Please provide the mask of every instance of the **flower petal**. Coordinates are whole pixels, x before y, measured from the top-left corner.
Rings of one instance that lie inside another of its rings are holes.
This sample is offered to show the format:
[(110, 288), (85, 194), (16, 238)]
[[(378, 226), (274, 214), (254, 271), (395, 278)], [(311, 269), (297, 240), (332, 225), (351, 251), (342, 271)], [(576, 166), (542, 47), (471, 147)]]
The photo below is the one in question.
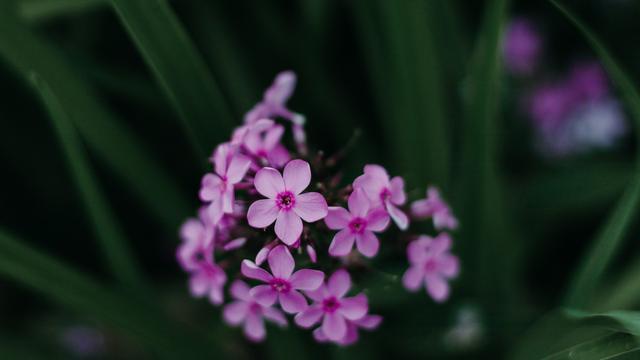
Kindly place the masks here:
[(329, 339), (333, 341), (338, 341), (342, 339), (346, 334), (347, 327), (344, 317), (336, 312), (332, 313), (326, 314), (323, 321), (322, 326), (322, 331), (327, 337)]
[(282, 125), (274, 125), (271, 129), (267, 130), (264, 137), (263, 146), (264, 149), (269, 152), (279, 143), (282, 136), (285, 130)]
[(319, 193), (313, 192), (301, 194), (296, 196), (296, 203), (292, 210), (307, 222), (314, 222), (326, 217), (328, 212), (328, 207), (325, 198)]
[(424, 277), (427, 291), (432, 298), (437, 302), (441, 302), (445, 301), (448, 297), (449, 293), (449, 286), (446, 280), (441, 277), (437, 275), (428, 275)]
[(207, 202), (216, 200), (220, 196), (221, 190), (221, 179), (216, 174), (208, 173), (204, 175), (201, 181), (201, 187), (199, 193), (199, 198), (203, 201)]
[(228, 183), (235, 184), (241, 181), (244, 177), (251, 163), (251, 160), (245, 156), (238, 154), (232, 158), (226, 173)]
[(261, 248), (257, 254), (256, 253), (255, 263), (259, 266), (261, 266), (267, 258), (269, 251), (270, 253), (271, 248), (267, 246)]
[(344, 269), (339, 269), (332, 274), (328, 281), (328, 291), (337, 298), (341, 298), (347, 293), (351, 286), (351, 279), (349, 273)]
[(259, 304), (266, 307), (272, 306), (275, 302), (278, 294), (270, 285), (258, 285), (250, 290), (250, 294), (253, 299)]
[(324, 220), (328, 228), (334, 230), (338, 230), (346, 228), (352, 219), (352, 215), (345, 209), (341, 207), (328, 207), (328, 213)]
[(369, 210), (370, 206), (370, 202), (363, 190), (359, 188), (355, 188), (351, 194), (348, 199), (348, 207), (351, 214), (356, 217), (360, 217), (364, 218)]
[(244, 282), (240, 280), (235, 280), (232, 284), (230, 288), (230, 293), (232, 297), (239, 300), (248, 301), (250, 300), (250, 289), (248, 285)]
[(303, 311), (307, 309), (308, 305), (307, 301), (303, 295), (299, 292), (295, 290), (290, 291), (285, 293), (279, 293), (279, 299), (282, 309), (286, 312), (291, 314), (295, 314)]
[(369, 211), (366, 217), (367, 223), (367, 229), (376, 232), (381, 232), (385, 230), (390, 222), (390, 218), (386, 211), (382, 207), (374, 210)]
[(257, 191), (262, 195), (268, 198), (275, 198), (277, 194), (284, 191), (285, 187), (283, 179), (279, 171), (274, 168), (266, 167), (259, 170), (256, 174), (254, 181), (254, 185)]
[(329, 254), (334, 257), (345, 256), (352, 250), (355, 239), (355, 236), (350, 229), (346, 228), (337, 233), (334, 237), (330, 245), (329, 250)]
[(308, 307), (305, 311), (298, 313), (295, 317), (295, 323), (299, 326), (304, 328), (308, 328), (314, 325), (319, 322), (321, 318), (324, 313), (322, 310), (321, 306), (317, 305), (313, 305)]
[(222, 304), (224, 300), (223, 287), (224, 282), (223, 284), (218, 284), (212, 285), (209, 291), (209, 296), (208, 296), (210, 303), (217, 306)]
[(275, 225), (275, 232), (278, 238), (288, 245), (293, 245), (298, 239), (302, 233), (303, 227), (302, 221), (299, 216), (293, 211), (281, 211), (277, 217)]
[(264, 322), (261, 316), (257, 314), (252, 313), (247, 316), (244, 328), (244, 332), (247, 337), (252, 341), (256, 342), (264, 340), (266, 333)]
[(366, 230), (361, 234), (356, 235), (356, 245), (359, 252), (363, 255), (367, 257), (372, 257), (376, 255), (379, 249), (380, 244), (378, 239), (374, 233), (370, 231)]
[(223, 317), (226, 323), (230, 325), (237, 325), (243, 322), (247, 316), (249, 307), (247, 302), (241, 301), (235, 301), (225, 306), (223, 312)]
[(289, 279), (292, 273), (295, 266), (294, 260), (290, 252), (286, 246), (282, 245), (279, 245), (272, 250), (271, 250), (268, 256), (268, 260), (271, 271), (274, 277), (284, 279)]
[(424, 274), (421, 267), (417, 266), (411, 266), (404, 274), (402, 280), (404, 287), (408, 290), (413, 292), (418, 290), (421, 286)]
[(205, 295), (209, 289), (210, 284), (208, 277), (196, 273), (196, 274), (191, 276), (189, 283), (190, 293), (191, 291), (192, 296), (197, 297), (201, 297)]
[(251, 279), (259, 280), (264, 282), (268, 282), (274, 277), (270, 273), (263, 269), (257, 266), (256, 264), (249, 260), (244, 260), (241, 264), (241, 271), (244, 276)]
[(389, 214), (396, 224), (401, 230), (405, 230), (407, 229), (409, 224), (409, 220), (406, 214), (399, 209), (388, 201), (387, 200), (386, 208)]
[(368, 300), (365, 294), (360, 294), (356, 296), (349, 298), (345, 298), (340, 300), (341, 305), (338, 311), (341, 314), (346, 318), (350, 320), (356, 320), (362, 318), (368, 311)]
[(279, 213), (279, 210), (274, 199), (263, 199), (262, 200), (258, 200), (252, 203), (249, 208), (247, 214), (247, 219), (250, 226), (257, 228), (264, 228), (272, 224), (276, 219)]
[(230, 241), (223, 246), (223, 250), (227, 251), (231, 251), (237, 249), (241, 247), (246, 243), (247, 239), (246, 237), (240, 237), (242, 238), (237, 238)]
[(374, 329), (378, 327), (382, 321), (382, 316), (378, 315), (367, 315), (353, 322), (355, 323), (355, 324), (362, 328), (370, 330)]
[(391, 179), (389, 188), (391, 192), (391, 202), (397, 205), (403, 205), (406, 201), (406, 194), (404, 190), (404, 181), (402, 177), (397, 176)]
[(275, 308), (271, 307), (263, 307), (263, 314), (265, 318), (282, 327), (286, 326), (287, 324), (287, 320), (284, 314), (279, 310)]
[(439, 260), (439, 270), (441, 274), (449, 278), (457, 276), (459, 272), (459, 262), (457, 257), (449, 254), (441, 256)]
[(283, 173), (283, 177), (286, 190), (290, 191), (297, 195), (309, 186), (311, 179), (311, 171), (309, 163), (302, 160), (297, 159), (289, 162), (285, 167)]
[(316, 341), (320, 343), (324, 343), (328, 341), (328, 339), (322, 330), (322, 327), (317, 327), (313, 332), (313, 336)]
[(325, 274), (321, 271), (317, 270), (306, 269), (302, 269), (295, 272), (290, 278), (291, 286), (295, 289), (307, 291), (312, 291), (318, 289), (323, 282)]

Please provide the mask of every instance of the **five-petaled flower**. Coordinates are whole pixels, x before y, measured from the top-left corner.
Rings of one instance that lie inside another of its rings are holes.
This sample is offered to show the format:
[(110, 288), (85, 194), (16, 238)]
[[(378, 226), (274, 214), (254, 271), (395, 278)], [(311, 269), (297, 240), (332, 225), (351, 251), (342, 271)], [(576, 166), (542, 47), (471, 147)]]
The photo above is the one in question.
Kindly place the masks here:
[(437, 237), (421, 236), (416, 240), (412, 241), (407, 248), (407, 254), (410, 266), (403, 276), (403, 283), (406, 288), (411, 291), (416, 291), (421, 287), (423, 283), (427, 291), (435, 301), (440, 302), (446, 300), (449, 294), (449, 286), (447, 280), (457, 276), (459, 269), (458, 259), (449, 252), (451, 245), (451, 239), (447, 233), (441, 233)]
[(296, 315), (295, 320), (296, 324), (302, 327), (308, 328), (318, 323), (322, 317), (322, 331), (331, 341), (338, 341), (344, 338), (347, 334), (347, 320), (353, 321), (360, 319), (368, 313), (368, 301), (366, 295), (360, 294), (354, 297), (345, 297), (351, 286), (351, 278), (346, 270), (340, 269), (333, 274), (329, 279), (327, 284), (320, 286), (316, 291), (307, 291), (306, 294), (316, 302), (302, 312)]
[(382, 166), (376, 165), (366, 165), (364, 168), (364, 174), (355, 179), (353, 184), (355, 188), (362, 188), (372, 202), (374, 206), (382, 205), (400, 229), (405, 230), (408, 228), (409, 222), (407, 215), (397, 207), (403, 205), (406, 201), (406, 195), (404, 189), (404, 180), (398, 176), (390, 179), (388, 173)]
[[(342, 346), (347, 346), (357, 342), (358, 338), (359, 338), (358, 329), (373, 330), (377, 328), (382, 321), (382, 316), (378, 315), (366, 315), (361, 318), (353, 321), (347, 320), (347, 328), (346, 335), (341, 339), (334, 342)], [(322, 327), (319, 327), (312, 332), (315, 340), (321, 343), (331, 341), (325, 334)]]
[(356, 188), (348, 198), (348, 205), (349, 211), (341, 207), (329, 207), (329, 212), (325, 220), (326, 225), (333, 230), (340, 230), (334, 237), (329, 248), (329, 254), (333, 256), (344, 256), (349, 254), (355, 242), (359, 252), (368, 257), (375, 256), (379, 248), (379, 240), (373, 232), (380, 232), (385, 230), (389, 222), (389, 217), (386, 211), (382, 207), (375, 208), (371, 208), (371, 203), (364, 193), (362, 189)]
[(419, 219), (433, 218), (434, 227), (438, 230), (445, 229), (456, 229), (458, 225), (458, 221), (452, 212), (449, 206), (441, 197), (439, 191), (436, 187), (429, 187), (426, 194), (426, 198), (414, 201), (411, 206), (411, 212), (413, 216)]
[(285, 167), (282, 175), (274, 168), (266, 167), (257, 172), (254, 180), (254, 184), (257, 191), (268, 199), (258, 200), (251, 204), (248, 210), (247, 217), (249, 224), (256, 228), (264, 228), (270, 225), (275, 221), (275, 232), (278, 238), (288, 245), (294, 244), (302, 234), (303, 226), (301, 218), (308, 222), (314, 222), (326, 217), (328, 208), (325, 198), (319, 193), (315, 192), (301, 193), (311, 182), (311, 170), (308, 162), (301, 160), (292, 160)]
[(253, 341), (262, 341), (266, 336), (266, 332), (263, 318), (268, 320), (282, 327), (287, 326), (287, 321), (283, 313), (278, 309), (261, 305), (251, 296), (249, 286), (240, 280), (236, 280), (231, 286), (230, 291), (231, 295), (235, 300), (224, 307), (223, 316), (228, 325), (236, 326), (244, 323), (243, 329), (246, 336)]
[(278, 245), (268, 254), (268, 261), (271, 273), (259, 267), (250, 260), (243, 260), (241, 267), (241, 271), (243, 275), (249, 278), (261, 281), (267, 283), (264, 285), (259, 285), (251, 289), (250, 294), (258, 303), (264, 306), (272, 306), (277, 300), (284, 311), (288, 313), (297, 313), (303, 311), (307, 308), (308, 304), (305, 298), (298, 290), (310, 291), (315, 290), (322, 285), (324, 278), (324, 273), (318, 270), (304, 269), (299, 270), (294, 273), (295, 263), (293, 258), (287, 247), (283, 245)]

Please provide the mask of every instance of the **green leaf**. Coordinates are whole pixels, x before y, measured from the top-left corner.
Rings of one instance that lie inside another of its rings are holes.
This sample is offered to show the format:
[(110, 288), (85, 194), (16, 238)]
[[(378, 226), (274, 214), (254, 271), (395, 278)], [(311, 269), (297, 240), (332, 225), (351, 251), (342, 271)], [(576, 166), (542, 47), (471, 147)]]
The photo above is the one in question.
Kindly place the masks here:
[(637, 359), (640, 349), (637, 339), (630, 335), (618, 333), (614, 333), (575, 345), (559, 352), (543, 358), (543, 360), (570, 360), (574, 359), (587, 360), (626, 360)]
[(83, 201), (92, 223), (95, 235), (99, 240), (108, 265), (113, 275), (123, 284), (128, 286), (132, 289), (142, 289), (146, 287), (136, 261), (135, 261), (124, 235), (111, 210), (97, 182), (96, 176), (92, 171), (79, 138), (68, 117), (68, 111), (62, 107), (57, 97), (51, 90), (48, 84), (41, 79), (37, 74), (33, 74), (32, 81), (39, 92), (49, 113), (57, 135), (66, 155), (67, 162), (76, 184), (80, 191)]
[(106, 5), (106, 0), (18, 0), (19, 14), (25, 19), (31, 21), (39, 21), (46, 20), (63, 15), (77, 14), (96, 9)]
[[(594, 292), (607, 268), (619, 249), (626, 231), (636, 215), (640, 198), (640, 154), (637, 159), (638, 167), (635, 177), (623, 195), (598, 236), (588, 249), (574, 275), (565, 298), (565, 304), (572, 308), (584, 308), (592, 299)], [(632, 82), (595, 35), (576, 17), (568, 10), (557, 2), (552, 0), (551, 2), (584, 36), (599, 56), (611, 78), (619, 90), (636, 124), (637, 135), (640, 140), (640, 97)]]
[(161, 87), (181, 118), (186, 131), (203, 160), (216, 144), (224, 140), (230, 132), (231, 127), (235, 122), (219, 87), (179, 21), (165, 0), (110, 0), (111, 4)]
[(32, 248), (0, 229), (0, 275), (11, 279), (36, 291), (56, 303), (80, 314), (93, 321), (97, 321), (135, 340), (147, 350), (155, 353), (155, 358), (173, 359), (182, 358), (213, 358), (220, 355), (213, 344), (207, 343), (198, 335), (182, 331), (181, 326), (167, 318), (151, 301), (157, 301), (150, 297), (146, 303), (130, 295), (108, 290), (95, 280)]
[(592, 313), (576, 310), (568, 310), (567, 313), (570, 319), (574, 319), (579, 321), (585, 325), (602, 327), (612, 331), (628, 333), (637, 337), (640, 337), (640, 312), (634, 311), (627, 311), (619, 310), (601, 313)]
[(171, 231), (175, 230), (181, 220), (191, 212), (185, 196), (181, 194), (175, 180), (162, 168), (152, 155), (124, 124), (120, 123), (102, 102), (95, 96), (95, 90), (84, 81), (81, 74), (77, 73), (64, 56), (46, 40), (41, 38), (28, 29), (18, 18), (8, 2), (0, 2), (0, 58), (10, 66), (28, 82), (31, 72), (38, 73), (49, 85), (67, 111), (70, 119), (88, 145), (134, 195), (154, 214), (160, 219), (160, 223)]

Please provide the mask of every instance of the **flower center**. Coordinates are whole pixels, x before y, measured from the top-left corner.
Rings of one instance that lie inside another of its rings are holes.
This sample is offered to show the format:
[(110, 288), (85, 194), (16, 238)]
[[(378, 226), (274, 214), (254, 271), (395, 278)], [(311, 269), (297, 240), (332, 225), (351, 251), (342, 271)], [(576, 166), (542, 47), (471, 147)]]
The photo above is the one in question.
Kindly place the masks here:
[(333, 296), (331, 297), (323, 300), (322, 306), (324, 312), (331, 313), (335, 312), (340, 306), (340, 302)]
[(368, 222), (364, 219), (359, 217), (356, 217), (349, 223), (349, 227), (353, 233), (361, 233), (365, 230), (367, 223)]
[(286, 293), (290, 291), (291, 287), (289, 282), (286, 280), (279, 278), (275, 278), (269, 282), (272, 289), (278, 292)]
[(383, 203), (388, 199), (391, 197), (391, 192), (389, 189), (385, 187), (380, 193), (380, 197)]
[(276, 203), (278, 207), (282, 210), (288, 210), (292, 208), (295, 204), (295, 198), (294, 194), (288, 191), (285, 191), (278, 194), (276, 199)]
[(249, 312), (255, 314), (261, 314), (262, 312), (262, 306), (255, 302), (251, 302), (249, 306)]
[(437, 269), (437, 261), (436, 263), (435, 259), (431, 258), (426, 261), (424, 265), (424, 270), (427, 272), (435, 272)]

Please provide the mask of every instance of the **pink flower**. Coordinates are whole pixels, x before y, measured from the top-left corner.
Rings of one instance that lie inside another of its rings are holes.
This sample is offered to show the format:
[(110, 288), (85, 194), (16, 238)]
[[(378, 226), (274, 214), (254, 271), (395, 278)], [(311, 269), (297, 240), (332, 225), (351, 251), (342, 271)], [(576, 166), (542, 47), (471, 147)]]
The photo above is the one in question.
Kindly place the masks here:
[(427, 291), (435, 301), (441, 302), (447, 299), (449, 294), (449, 287), (447, 280), (457, 276), (459, 269), (458, 259), (449, 252), (451, 245), (451, 239), (447, 233), (441, 233), (435, 239), (428, 236), (421, 236), (416, 240), (411, 242), (407, 249), (407, 254), (410, 266), (403, 276), (403, 283), (406, 289), (410, 291), (416, 291), (421, 287), (423, 283)]
[(203, 177), (200, 192), (200, 197), (202, 201), (210, 202), (209, 211), (212, 221), (216, 224), (225, 213), (229, 214), (234, 212), (233, 204), (235, 199), (234, 190), (234, 185), (240, 182), (245, 175), (251, 163), (249, 159), (240, 154), (235, 154), (230, 144), (227, 143), (219, 145), (213, 156), (213, 160), (215, 165), (215, 174), (211, 173), (207, 174)]
[(373, 232), (380, 232), (385, 230), (389, 222), (389, 217), (386, 211), (382, 208), (371, 208), (370, 202), (362, 189), (356, 188), (349, 197), (348, 202), (349, 211), (341, 207), (329, 207), (329, 211), (325, 221), (326, 225), (333, 230), (340, 230), (334, 237), (329, 248), (329, 254), (333, 256), (345, 256), (349, 254), (355, 242), (359, 252), (368, 257), (372, 257), (377, 254), (379, 247), (379, 241)]
[(295, 318), (295, 323), (302, 327), (308, 328), (316, 324), (322, 319), (322, 331), (330, 340), (335, 341), (343, 339), (347, 333), (347, 320), (357, 320), (365, 316), (368, 310), (368, 303), (367, 298), (364, 294), (360, 294), (354, 297), (345, 298), (344, 296), (351, 287), (351, 280), (347, 271), (342, 269), (337, 271), (330, 277), (327, 285), (323, 285), (316, 290), (306, 292), (309, 297), (313, 299), (315, 303), (302, 312), (298, 313)]
[(316, 192), (312, 192), (301, 194), (304, 189), (311, 183), (311, 172), (309, 164), (302, 160), (292, 160), (284, 168), (283, 176), (274, 168), (266, 167), (257, 172), (254, 182), (257, 191), (268, 199), (258, 200), (250, 205), (247, 216), (249, 224), (256, 228), (264, 228), (270, 225), (275, 221), (275, 232), (278, 238), (288, 245), (294, 244), (301, 235), (303, 227), (301, 218), (308, 222), (314, 222), (323, 218), (327, 215), (328, 209), (326, 201), (322, 195)]
[(249, 286), (240, 280), (235, 280), (230, 289), (231, 296), (236, 300), (225, 306), (223, 313), (224, 320), (231, 326), (235, 326), (243, 324), (244, 333), (250, 340), (258, 342), (264, 340), (266, 333), (263, 318), (269, 320), (282, 327), (287, 326), (287, 320), (282, 312), (274, 308), (261, 305), (251, 296)]
[(189, 285), (192, 296), (197, 297), (207, 296), (212, 304), (219, 305), (223, 303), (223, 288), (227, 278), (226, 274), (223, 269), (213, 262), (213, 255), (209, 258), (207, 258), (199, 264), (198, 268), (191, 272), (191, 276)]
[(244, 141), (244, 146), (249, 153), (254, 156), (267, 162), (271, 165), (277, 168), (281, 168), (283, 166), (291, 159), (288, 151), (280, 142), (282, 136), (285, 130), (282, 125), (274, 125), (264, 131), (249, 131)]
[(428, 187), (426, 198), (413, 202), (411, 206), (411, 212), (414, 217), (422, 219), (433, 217), (434, 226), (438, 230), (447, 228), (452, 230), (458, 228), (458, 221), (452, 212), (449, 206), (440, 196), (439, 190), (435, 187)]
[(244, 119), (245, 123), (250, 124), (260, 119), (267, 118), (280, 117), (291, 120), (297, 115), (291, 111), (286, 107), (286, 103), (292, 95), (296, 85), (297, 79), (295, 74), (291, 71), (283, 71), (276, 76), (272, 85), (264, 93), (262, 101), (255, 106), (246, 114)]
[[(351, 345), (359, 339), (358, 329), (374, 330), (379, 326), (382, 321), (382, 317), (378, 315), (366, 315), (359, 319), (352, 321), (347, 321), (347, 328), (346, 335), (341, 339), (335, 342), (341, 346), (346, 346)], [(319, 327), (313, 331), (313, 335), (316, 340), (321, 343), (331, 341), (324, 333), (322, 327)]]
[(319, 287), (324, 279), (324, 274), (322, 271), (307, 269), (302, 269), (293, 273), (295, 263), (293, 258), (287, 247), (283, 245), (279, 245), (272, 250), (268, 256), (268, 262), (272, 273), (268, 272), (249, 260), (243, 260), (241, 267), (241, 271), (243, 275), (249, 278), (259, 280), (266, 283), (266, 285), (259, 285), (251, 289), (250, 294), (258, 303), (264, 306), (271, 306), (278, 300), (283, 310), (288, 313), (297, 313), (305, 310), (308, 306), (306, 298), (297, 290), (313, 291)]
[(397, 206), (403, 205), (406, 201), (406, 195), (404, 191), (404, 181), (401, 177), (397, 176), (390, 180), (388, 174), (384, 168), (378, 165), (366, 165), (364, 168), (364, 174), (355, 179), (354, 183), (354, 188), (362, 188), (372, 202), (374, 207), (380, 204), (383, 206), (394, 221), (401, 230), (407, 230), (409, 222), (408, 218)]
[(180, 229), (180, 235), (182, 242), (178, 247), (176, 254), (177, 259), (182, 268), (186, 271), (192, 271), (198, 268), (201, 262), (204, 260), (207, 249), (211, 246), (214, 241), (215, 235), (215, 229), (213, 224), (208, 223), (208, 218), (206, 215), (206, 207), (202, 207), (199, 212), (200, 218), (198, 219), (193, 218), (186, 220)]

